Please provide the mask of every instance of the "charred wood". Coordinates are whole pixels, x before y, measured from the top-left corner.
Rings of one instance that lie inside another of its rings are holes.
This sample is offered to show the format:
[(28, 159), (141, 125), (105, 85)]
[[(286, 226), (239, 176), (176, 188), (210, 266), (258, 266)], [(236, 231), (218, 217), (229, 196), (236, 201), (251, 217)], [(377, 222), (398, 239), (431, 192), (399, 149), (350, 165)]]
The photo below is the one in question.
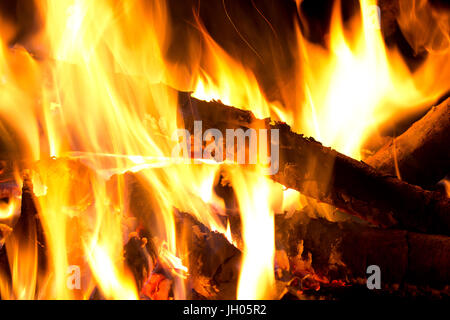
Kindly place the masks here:
[[(33, 193), (33, 187), (31, 182), (27, 176), (25, 176), (23, 182), (21, 208), (21, 212), (19, 217), (12, 229), (8, 232), (0, 249), (0, 271), (7, 281), (9, 280), (9, 286), (11, 289), (12, 285), (11, 270), (9, 265), (10, 261), (8, 257), (8, 247), (13, 248), (19, 252), (23, 251), (34, 252), (33, 246), (37, 246), (37, 257), (38, 267), (41, 271), (47, 269), (47, 256), (45, 243), (45, 239), (42, 226), (39, 218), (35, 204), (35, 197)], [(23, 264), (19, 268), (25, 268), (29, 266)], [(34, 266), (30, 264), (29, 268), (34, 268)], [(14, 263), (20, 263), (20, 260), (19, 260)], [(30, 270), (31, 274), (35, 270)]]
[(450, 234), (450, 200), (440, 193), (428, 191), (421, 188), (380, 172), (363, 162), (355, 160), (321, 144), (312, 138), (307, 138), (292, 131), (289, 126), (284, 123), (270, 123), (270, 119), (257, 119), (251, 112), (227, 106), (219, 102), (206, 102), (191, 97), (187, 94), (180, 94), (180, 126), (184, 125), (186, 129), (192, 132), (195, 120), (202, 120), (203, 131), (213, 127), (223, 132), (227, 129), (234, 129), (263, 128), (279, 130), (279, 170), (277, 174), (270, 176), (273, 180), (313, 198), (334, 206), (346, 212), (359, 217), (376, 225), (387, 227), (399, 227), (414, 231), (434, 233)]
[(151, 257), (146, 248), (146, 245), (148, 241), (146, 237), (142, 238), (136, 233), (132, 233), (129, 237), (129, 240), (124, 247), (124, 253), (125, 261), (127, 265), (130, 269), (135, 279), (138, 291), (141, 291), (145, 280), (149, 277), (149, 271), (150, 261)]

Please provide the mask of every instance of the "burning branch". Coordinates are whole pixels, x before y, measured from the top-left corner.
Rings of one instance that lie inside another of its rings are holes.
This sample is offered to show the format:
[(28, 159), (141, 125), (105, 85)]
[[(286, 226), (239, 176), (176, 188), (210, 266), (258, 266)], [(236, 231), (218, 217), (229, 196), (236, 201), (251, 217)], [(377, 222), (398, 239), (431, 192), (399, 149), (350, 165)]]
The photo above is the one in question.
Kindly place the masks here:
[(280, 149), (279, 170), (277, 174), (270, 176), (273, 180), (298, 191), (303, 194), (334, 206), (346, 212), (383, 227), (399, 227), (414, 231), (431, 232), (450, 234), (450, 200), (438, 193), (425, 190), (421, 188), (380, 172), (363, 162), (355, 160), (321, 144), (312, 138), (306, 138), (302, 135), (292, 132), (289, 126), (283, 123), (270, 124), (270, 119), (259, 120), (250, 112), (227, 106), (219, 102), (207, 102), (195, 99), (186, 94), (180, 94), (180, 111), (185, 127), (191, 131), (194, 121), (201, 120), (205, 130), (209, 128), (216, 128), (222, 131), (229, 128), (263, 128), (279, 130), (279, 145)]

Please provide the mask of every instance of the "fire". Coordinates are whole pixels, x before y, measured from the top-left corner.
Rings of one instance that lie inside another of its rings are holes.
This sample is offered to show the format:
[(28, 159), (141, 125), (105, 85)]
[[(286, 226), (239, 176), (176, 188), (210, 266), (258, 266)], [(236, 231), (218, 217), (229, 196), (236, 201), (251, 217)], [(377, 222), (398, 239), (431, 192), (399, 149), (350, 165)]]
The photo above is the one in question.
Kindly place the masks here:
[[(289, 108), (267, 100), (261, 90), (253, 74), (239, 62), (229, 56), (211, 37), (198, 21), (199, 28), (205, 40), (208, 62), (201, 72), (193, 95), (198, 98), (208, 100), (219, 100), (227, 104), (249, 109), (259, 117), (269, 117), (285, 121), (297, 131), (313, 137), (326, 145), (357, 159), (362, 159), (361, 153), (364, 142), (377, 131), (377, 126), (406, 110), (416, 110), (430, 105), (448, 90), (449, 76), (449, 45), (445, 46), (438, 51), (429, 51), (426, 61), (414, 72), (410, 71), (397, 49), (387, 48), (382, 37), (378, 17), (374, 16), (376, 7), (376, 0), (360, 0), (360, 16), (354, 17), (346, 30), (341, 14), (340, 0), (334, 5), (328, 43), (326, 48), (309, 42), (297, 27), (297, 74), (296, 91), (301, 92), (300, 97), (288, 93), (294, 102), (296, 108)], [(248, 205), (245, 209), (241, 207), (241, 211), (245, 212), (243, 219), (248, 225), (243, 228), (245, 241), (248, 246), (242, 272), (238, 296), (250, 298), (263, 297), (254, 275), (258, 274), (263, 284), (270, 284), (272, 280), (265, 271), (270, 269), (269, 259), (259, 265), (257, 256), (261, 247), (249, 245), (259, 238), (249, 226), (251, 216), (257, 210), (263, 213), (268, 211), (264, 208), (258, 208)], [(246, 190), (246, 197), (251, 198), (252, 192), (261, 192), (258, 183), (246, 182), (246, 189), (239, 183), (239, 189)], [(415, 12), (409, 1), (401, 1), (402, 19), (412, 23), (406, 16)], [(322, 215), (328, 216), (332, 210), (327, 206), (314, 204)], [(420, 14), (424, 15), (430, 8), (426, 1), (420, 1)], [(304, 199), (297, 192), (285, 195), (286, 206), (290, 198)], [(440, 24), (432, 32), (438, 33), (445, 20), (443, 14), (439, 20)], [(261, 229), (271, 228), (271, 222), (266, 219), (266, 225), (260, 225)], [(271, 255), (273, 246), (265, 243), (269, 249), (265, 255)], [(245, 276), (256, 281), (244, 284)], [(435, 78), (443, 81), (428, 81)], [(448, 30), (441, 33), (448, 36)], [(420, 19), (415, 16), (416, 24)], [(297, 1), (298, 8), (302, 1)], [(415, 39), (416, 33), (410, 37)]]
[(296, 123), (302, 132), (318, 138), (321, 142), (360, 160), (362, 143), (376, 130), (376, 126), (391, 118), (402, 110), (412, 109), (429, 105), (447, 90), (445, 84), (431, 88), (425, 84), (431, 75), (449, 74), (446, 72), (440, 72), (439, 67), (448, 70), (448, 64), (440, 60), (449, 53), (432, 54), (419, 69), (412, 74), (396, 49), (387, 49), (384, 43), (375, 13), (376, 1), (364, 0), (360, 2), (362, 19), (354, 18), (351, 24), (351, 35), (345, 30), (338, 4), (333, 11), (329, 41), (329, 50), (325, 50), (306, 41), (298, 31), (300, 65), (304, 69), (305, 89), (305, 106)]
[[(449, 72), (448, 60), (449, 50), (444, 21), (447, 13), (438, 16), (426, 1), (413, 1), (419, 3), (416, 12), (410, 1), (400, 1), (401, 14), (400, 18), (401, 24), (408, 24), (408, 34), (412, 40), (421, 37), (413, 33), (420, 19), (415, 14), (425, 16), (431, 12), (438, 22), (429, 32), (438, 34), (443, 40), (438, 50), (429, 50), (427, 59), (417, 70), (411, 72), (396, 48), (387, 48), (382, 37), (377, 14), (376, 0), (360, 0), (360, 15), (353, 18), (348, 27), (344, 27), (339, 0), (334, 6), (327, 46), (324, 48), (307, 40), (297, 27), (297, 51), (294, 55), (297, 59), (297, 91), (302, 93), (298, 98), (291, 94), (298, 108), (289, 108), (267, 100), (262, 93), (253, 73), (232, 58), (210, 37), (201, 24), (199, 26), (207, 46), (208, 63), (199, 76), (194, 96), (206, 100), (219, 100), (227, 104), (249, 109), (259, 117), (269, 117), (288, 122), (295, 130), (316, 138), (323, 143), (357, 159), (361, 158), (360, 151), (365, 140), (377, 130), (377, 126), (405, 110), (415, 110), (428, 106), (446, 92)], [(433, 77), (437, 81), (428, 81)]]
[(160, 255), (159, 253), (160, 261), (161, 259), (163, 265), (167, 266), (174, 274), (174, 275), (182, 278), (185, 279), (187, 278), (188, 268), (184, 266), (180, 258), (170, 253), (171, 252), (167, 250), (167, 245), (168, 244), (164, 243), (161, 248)]
[(450, 180), (448, 179), (442, 179), (440, 183), (442, 184), (444, 189), (447, 196), (450, 197)]
[(8, 202), (2, 201), (0, 203), (0, 220), (6, 220), (12, 217), (16, 212), (18, 205), (17, 201), (13, 201), (12, 199), (10, 200), (6, 201)]
[(232, 236), (230, 223), (228, 219), (227, 220), (227, 225), (226, 229), (225, 236), (229, 242), (233, 244), (234, 242), (233, 243), (233, 238)]
[[(62, 167), (63, 174), (43, 183), (47, 189), (45, 197), (39, 199), (45, 231), (49, 236), (50, 254), (55, 262), (52, 266), (57, 274), (63, 275), (67, 268), (69, 257), (84, 255), (88, 257), (89, 267), (103, 294), (109, 298), (136, 298), (136, 291), (120, 260), (124, 229), (120, 223), (127, 215), (126, 198), (119, 198), (117, 203), (113, 202), (106, 190), (105, 183), (113, 174), (128, 171), (141, 173), (152, 190), (158, 190), (154, 205), (157, 224), (144, 226), (151, 229), (155, 237), (166, 244), (163, 256), (175, 258), (183, 254), (177, 246), (173, 216), (173, 207), (192, 213), (207, 226), (220, 228), (221, 222), (212, 214), (210, 204), (201, 200), (209, 198), (205, 193), (205, 185), (211, 184), (218, 167), (176, 164), (168, 158), (175, 144), (170, 137), (177, 127), (176, 118), (177, 97), (174, 91), (157, 83), (165, 80), (169, 67), (163, 58), (167, 37), (170, 32), (165, 3), (159, 1), (126, 3), (116, 7), (109, 1), (49, 1), (39, 7), (45, 17), (46, 27), (42, 39), (50, 49), (51, 63), (44, 65), (53, 82), (50, 87), (44, 89), (44, 110), (50, 156), (77, 158), (96, 173), (86, 176), (87, 188), (74, 188), (65, 174), (71, 171)], [(76, 253), (65, 251), (64, 247), (70, 247), (63, 239), (69, 239), (67, 224), (74, 222), (66, 216), (77, 216), (83, 233), (79, 236), (82, 250)], [(67, 290), (62, 289), (50, 296), (65, 297)], [(184, 289), (180, 286), (176, 295), (182, 299)], [(73, 197), (81, 202), (67, 207)], [(126, 191), (119, 181), (117, 187), (120, 193)], [(140, 28), (144, 28), (148, 31), (143, 35)], [(136, 50), (127, 50), (132, 45)], [(55, 30), (54, 25), (62, 26)], [(59, 278), (54, 281), (62, 284)]]
[[(168, 58), (174, 31), (166, 1), (47, 0), (35, 2), (44, 26), (29, 42), (33, 55), (22, 47), (8, 48), (13, 28), (0, 24), (0, 119), (8, 125), (0, 128), (15, 156), (32, 164), (29, 174), (37, 198), (36, 209), (45, 236), (47, 261), (45, 268), (40, 267), (37, 226), (13, 233), (6, 241), (12, 280), (10, 285), (5, 274), (0, 274), (0, 294), (2, 299), (88, 299), (96, 289), (107, 299), (139, 299), (139, 291), (132, 274), (123, 261), (123, 244), (138, 226), (125, 223), (132, 218), (138, 219), (139, 226), (151, 232), (158, 246), (159, 259), (171, 269), (177, 279), (173, 285), (174, 297), (182, 299), (186, 297), (185, 281), (189, 278), (189, 266), (182, 263), (187, 251), (176, 233), (174, 209), (190, 213), (211, 230), (221, 232), (234, 245), (229, 219), (225, 226), (221, 216), (226, 214), (225, 204), (213, 191), (216, 176), (225, 165), (211, 161), (181, 163), (171, 156), (177, 142), (172, 137), (178, 126), (177, 119), (178, 93), (172, 88), (193, 90), (193, 96), (205, 100), (220, 100), (226, 104), (251, 110), (257, 117), (285, 121), (297, 131), (315, 137), (326, 145), (359, 159), (364, 142), (377, 131), (377, 127), (402, 111), (423, 108), (443, 94), (450, 79), (448, 38), (444, 38), (440, 47), (425, 41), (412, 32), (428, 6), (422, 0), (417, 11), (402, 0), (399, 24), (408, 31), (406, 37), (417, 49), (426, 48), (428, 55), (422, 65), (413, 71), (409, 70), (397, 49), (387, 48), (373, 17), (374, 0), (360, 0), (361, 13), (344, 26), (338, 4), (334, 7), (328, 41), (325, 48), (309, 42), (297, 25), (295, 52), (295, 93), (287, 93), (284, 83), (278, 84), (287, 100), (269, 101), (252, 70), (236, 57), (230, 55), (214, 40), (198, 16), (195, 23), (204, 45), (189, 44), (202, 55), (192, 59), (190, 68), (184, 68)], [(267, 179), (259, 165), (250, 170), (227, 164), (231, 182), (236, 193), (242, 222), (243, 260), (237, 295), (241, 299), (271, 298), (274, 291), (274, 213), (291, 212), (305, 205), (307, 200), (295, 190), (285, 190)], [(136, 173), (151, 198), (142, 217), (133, 217), (131, 206), (134, 200), (123, 176), (127, 172)], [(67, 287), (67, 271), (72, 266), (81, 267), (80, 291)], [(0, 205), (0, 219), (11, 219), (18, 208), (18, 199)], [(443, 38), (443, 17), (434, 13), (436, 38)], [(23, 148), (15, 150), (16, 139)]]
[(117, 268), (111, 259), (110, 252), (108, 252), (108, 248), (103, 248), (98, 242), (91, 245), (93, 251), (89, 253), (89, 261), (95, 276), (100, 284), (102, 292), (107, 299), (136, 300), (138, 296), (134, 282), (129, 275), (127, 283), (120, 280), (124, 278), (124, 270)]
[[(274, 213), (271, 206), (270, 188), (271, 184), (266, 179), (256, 168), (256, 172), (246, 173), (238, 168), (230, 173), (232, 185), (240, 190), (237, 196), (241, 214), (243, 238), (244, 245), (243, 252), (243, 263), (239, 281), (237, 299), (266, 299), (270, 298), (274, 291), (275, 280), (274, 277), (274, 258), (275, 254), (274, 231)], [(252, 184), (247, 182), (252, 180)]]
[(36, 291), (35, 286), (37, 282), (37, 249), (36, 238), (31, 238), (29, 242), (20, 239), (14, 235), (11, 235), (5, 245), (8, 251), (8, 261), (11, 267), (12, 279), (13, 286), (2, 292), (2, 299), (8, 299), (31, 300), (35, 298)]

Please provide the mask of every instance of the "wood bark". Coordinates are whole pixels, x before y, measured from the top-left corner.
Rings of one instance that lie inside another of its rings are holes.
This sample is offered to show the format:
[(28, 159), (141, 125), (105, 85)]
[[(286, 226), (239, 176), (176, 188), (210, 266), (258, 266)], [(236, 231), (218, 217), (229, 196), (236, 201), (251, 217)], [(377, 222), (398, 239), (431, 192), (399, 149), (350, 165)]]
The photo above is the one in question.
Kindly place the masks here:
[(223, 105), (220, 101), (206, 102), (191, 97), (187, 94), (180, 93), (180, 124), (192, 133), (194, 121), (202, 120), (203, 132), (209, 128), (215, 128), (220, 130), (224, 133), (225, 129), (248, 128), (263, 128), (279, 130), (279, 171), (274, 175), (270, 176), (273, 180), (318, 200), (327, 203), (379, 226), (404, 228), (409, 230), (450, 235), (450, 199), (439, 193), (425, 190), (419, 187), (400, 180), (392, 176), (379, 172), (364, 162), (355, 160), (321, 144), (312, 138), (307, 138), (292, 131), (289, 126), (283, 123), (271, 123), (269, 119), (257, 119), (251, 112)]
[[(285, 250), (290, 258), (299, 254), (299, 243), (304, 258), (310, 252), (312, 260), (311, 265), (316, 272), (331, 280), (364, 281), (367, 277), (367, 267), (371, 265), (380, 266), (382, 282), (385, 285), (400, 285), (411, 284), (421, 286), (429, 286), (439, 289), (443, 289), (450, 284), (450, 237), (439, 235), (430, 235), (400, 230), (388, 230), (365, 226), (351, 222), (330, 222), (323, 219), (309, 219), (305, 213), (298, 212), (292, 218), (286, 219), (280, 216), (276, 221), (276, 233), (277, 245)], [(294, 263), (293, 269), (297, 268)]]

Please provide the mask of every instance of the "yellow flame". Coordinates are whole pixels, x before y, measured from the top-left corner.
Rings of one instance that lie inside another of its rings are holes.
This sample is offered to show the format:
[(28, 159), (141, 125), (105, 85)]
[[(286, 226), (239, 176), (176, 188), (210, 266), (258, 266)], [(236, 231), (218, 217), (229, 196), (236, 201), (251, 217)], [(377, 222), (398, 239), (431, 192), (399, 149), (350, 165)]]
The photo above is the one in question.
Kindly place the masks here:
[(36, 231), (35, 226), (29, 225), (27, 232), (22, 235), (14, 233), (9, 236), (5, 244), (8, 255), (8, 261), (10, 266), (11, 274), (12, 287), (9, 286), (5, 275), (1, 275), (1, 281), (6, 290), (1, 292), (2, 299), (32, 300), (36, 298), (37, 266), (38, 257), (37, 252)]
[(197, 21), (200, 30), (205, 40), (206, 46), (205, 59), (205, 63), (208, 69), (208, 74), (206, 71), (200, 70), (193, 96), (205, 101), (219, 100), (225, 104), (234, 106), (245, 109), (251, 109), (254, 114), (260, 118), (269, 117), (271, 106), (275, 109), (275, 105), (269, 103), (265, 98), (253, 73), (231, 57), (215, 42), (207, 32), (201, 22)]
[(134, 281), (130, 276), (128, 282), (119, 281), (124, 278), (124, 270), (116, 266), (113, 262), (107, 248), (102, 247), (99, 243), (91, 244), (92, 252), (89, 252), (88, 257), (95, 276), (100, 284), (103, 293), (107, 299), (133, 300), (137, 300), (138, 298)]

